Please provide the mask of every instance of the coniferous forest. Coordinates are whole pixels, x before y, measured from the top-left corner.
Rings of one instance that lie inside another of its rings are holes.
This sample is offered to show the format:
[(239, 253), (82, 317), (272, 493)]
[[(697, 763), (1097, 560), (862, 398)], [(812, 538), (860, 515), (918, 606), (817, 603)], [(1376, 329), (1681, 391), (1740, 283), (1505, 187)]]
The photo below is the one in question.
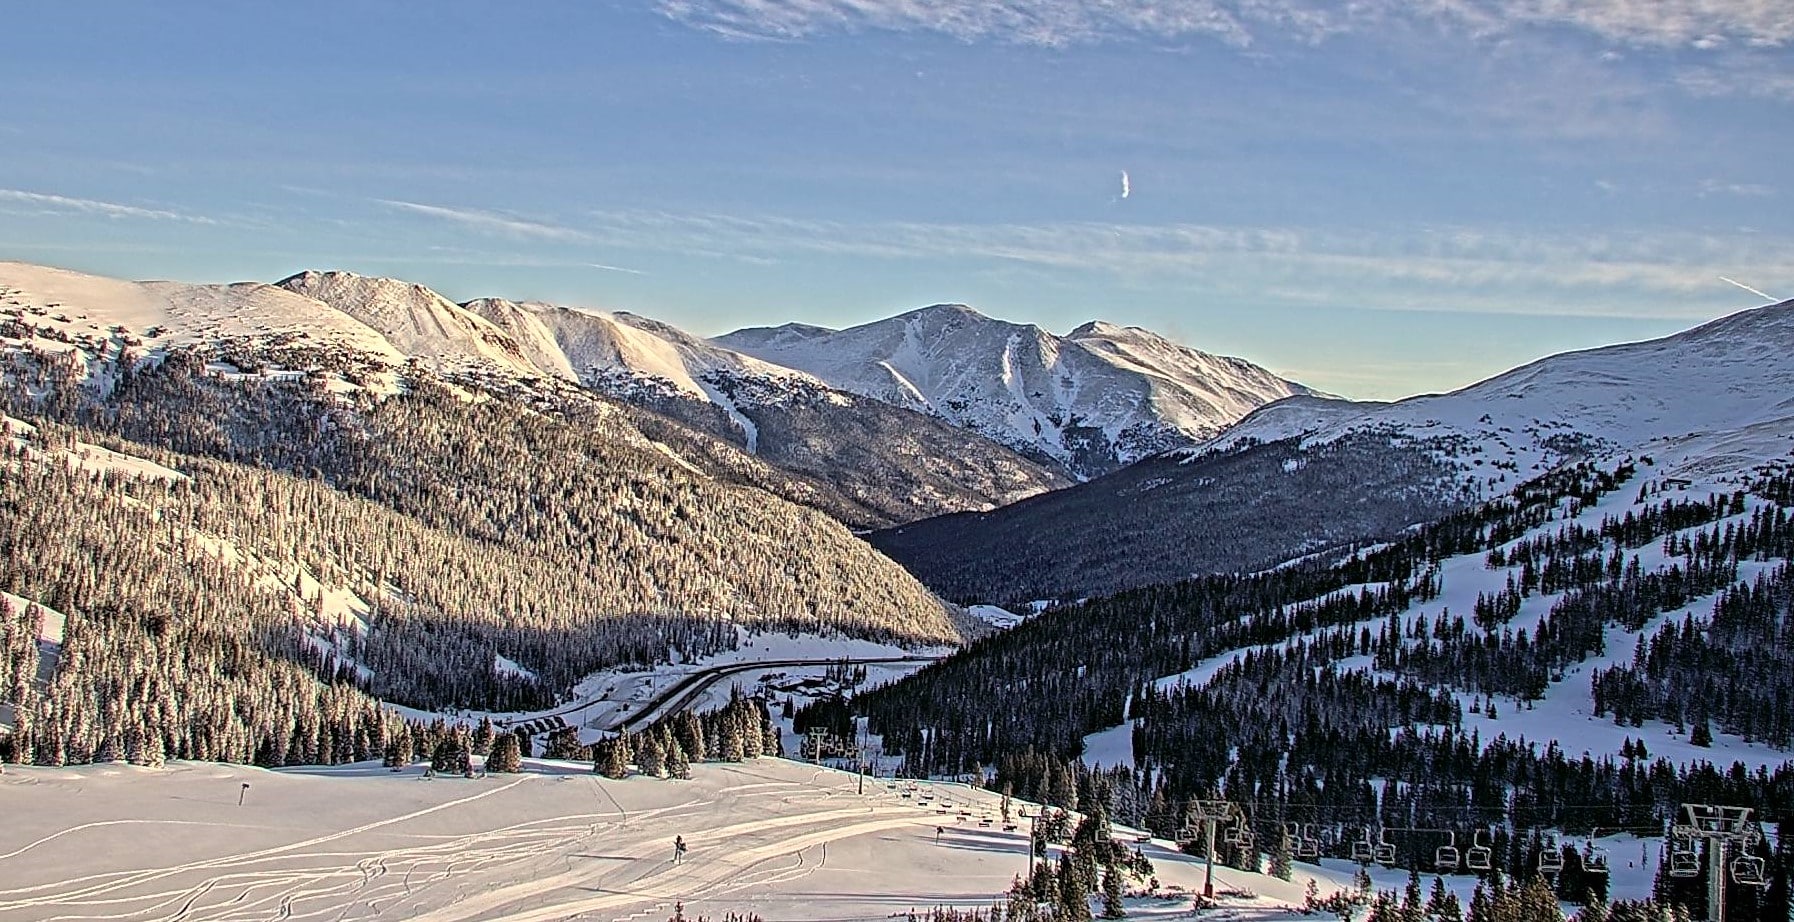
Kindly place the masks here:
[[(5, 411), (24, 425), (5, 442), (0, 500), (8, 521), (0, 563), (0, 588), (18, 599), (5, 609), (6, 686), (21, 716), (11, 758), (60, 763), (138, 753), (249, 762), (269, 747), (337, 762), (378, 750), (388, 724), (375, 702), (504, 710), (544, 708), (595, 669), (704, 655), (735, 646), (740, 628), (831, 633), (906, 644), (955, 643), (960, 631), (948, 607), (825, 515), (682, 468), (599, 398), (538, 404), (486, 395), (411, 367), (403, 392), (378, 400), (333, 394), (316, 378), (226, 380), (214, 355), (177, 349), (158, 365), (125, 371), (103, 394), (52, 361), (14, 353)], [(32, 685), (36, 605), (67, 616), (62, 655), (46, 686)]]
[[(1642, 461), (1607, 470), (1583, 464), (1520, 486), (1513, 494), (1411, 530), (1392, 542), (1336, 558), (1309, 559), (1253, 575), (1217, 575), (1130, 591), (1055, 609), (894, 685), (862, 693), (848, 704), (915, 774), (988, 771), (1005, 791), (1070, 809), (1100, 797), (1116, 818), (1170, 836), (1178, 834), (1196, 798), (1223, 798), (1239, 806), (1253, 846), (1219, 843), (1228, 861), (1255, 868), (1293, 828), (1321, 854), (1347, 858), (1371, 830), (1388, 830), (1400, 865), (1431, 871), (1445, 832), (1493, 847), (1496, 865), (1518, 880), (1537, 872), (1541, 853), (1563, 849), (1572, 871), (1557, 880), (1561, 896), (1583, 900), (1605, 877), (1578, 874), (1580, 837), (1626, 830), (1657, 837), (1683, 802), (1750, 804), (1770, 827), (1794, 817), (1794, 763), (1760, 770), (1716, 760), (1679, 764), (1650, 753), (1641, 736), (1617, 757), (1570, 756), (1552, 740), (1534, 741), (1466, 726), (1466, 708), (1491, 717), (1532, 707), (1548, 693), (1587, 695), (1596, 714), (1626, 727), (1664, 720), (1700, 747), (1719, 731), (1788, 751), (1791, 725), (1785, 704), (1794, 624), (1794, 520), (1788, 472), (1767, 470), (1732, 493), (1688, 501), (1639, 476)], [(1469, 611), (1439, 610), (1443, 562), (1470, 554), (1507, 576), (1504, 588), (1479, 595)], [(1080, 759), (1084, 736), (1125, 722), (1132, 726), (1132, 765), (1090, 768)], [(1636, 637), (1636, 652), (1575, 687), (1552, 690), (1571, 668), (1603, 653), (1612, 637)], [(1785, 905), (1785, 885), (1770, 894), (1738, 885), (1734, 910)], [(1637, 501), (1625, 515), (1591, 517), (1582, 510), (1621, 490)], [(799, 715), (799, 725), (847, 721), (833, 703)], [(1548, 608), (1536, 625), (1511, 623), (1528, 599)], [(1199, 683), (1158, 682), (1214, 659)], [(1667, 878), (1661, 887), (1697, 904), (1695, 885)], [(1770, 859), (1767, 836), (1755, 848)]]

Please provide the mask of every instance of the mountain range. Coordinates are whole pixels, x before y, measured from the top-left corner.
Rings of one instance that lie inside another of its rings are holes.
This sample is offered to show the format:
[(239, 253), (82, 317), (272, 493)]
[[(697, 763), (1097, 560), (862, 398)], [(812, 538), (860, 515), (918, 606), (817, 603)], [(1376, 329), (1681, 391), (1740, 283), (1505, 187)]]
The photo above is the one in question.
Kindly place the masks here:
[(1665, 338), (1551, 356), (1450, 393), (1383, 404), (1300, 395), (1262, 407), (1218, 436), (1196, 447), (1158, 455), (1100, 478), (990, 511), (966, 512), (905, 524), (870, 535), (870, 540), (945, 595), (967, 603), (1079, 598), (1214, 572), (1263, 567), (1296, 555), (1378, 540), (1471, 502), (1496, 496), (1568, 463), (1649, 457), (1656, 470), (1678, 477), (1736, 477), (1794, 448), (1794, 301), (1734, 314)]
[(1100, 475), (1160, 451), (1189, 446), (1213, 436), (1255, 408), (1289, 396), (1314, 394), (1310, 388), (1281, 378), (1245, 360), (1201, 352), (1144, 329), (1092, 321), (1061, 337), (1031, 324), (1017, 324), (987, 317), (962, 304), (939, 304), (841, 331), (800, 324), (738, 330), (714, 340), (719, 344), (779, 365), (806, 371), (836, 387), (937, 416), (1031, 456), (1062, 465), (1081, 478)]

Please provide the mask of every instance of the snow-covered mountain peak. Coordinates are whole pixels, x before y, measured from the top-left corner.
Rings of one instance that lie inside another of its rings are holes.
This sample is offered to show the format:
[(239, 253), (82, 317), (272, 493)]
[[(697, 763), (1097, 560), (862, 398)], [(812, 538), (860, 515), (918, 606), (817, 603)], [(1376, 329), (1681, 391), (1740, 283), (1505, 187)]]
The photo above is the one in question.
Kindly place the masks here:
[(1547, 357), (1450, 393), (1419, 396), (1388, 404), (1292, 398), (1263, 408), (1195, 453), (1252, 439), (1268, 441), (1300, 435), (1309, 444), (1326, 444), (1354, 431), (1385, 430), (1398, 437), (1456, 446), (1452, 450), (1471, 477), (1498, 484), (1507, 472), (1523, 478), (1567, 458), (1588, 454), (1647, 454), (1672, 470), (1703, 474), (1742, 470), (1788, 454), (1794, 443), (1794, 301), (1736, 313), (1660, 339), (1595, 348)]
[(1066, 339), (1112, 339), (1127, 338), (1143, 334), (1150, 336), (1157, 336), (1143, 328), (1131, 326), (1123, 326), (1100, 320), (1091, 320), (1075, 328), (1067, 334)]
[(1037, 326), (990, 318), (963, 304), (935, 304), (841, 331), (781, 328), (746, 329), (713, 341), (772, 362), (809, 372), (838, 388), (935, 415), (1028, 453), (1063, 463), (1082, 476), (1092, 476), (1157, 451), (1189, 444), (1211, 435), (1263, 403), (1308, 390), (1241, 360), (1210, 356), (1147, 331), (1095, 321), (1062, 338)]

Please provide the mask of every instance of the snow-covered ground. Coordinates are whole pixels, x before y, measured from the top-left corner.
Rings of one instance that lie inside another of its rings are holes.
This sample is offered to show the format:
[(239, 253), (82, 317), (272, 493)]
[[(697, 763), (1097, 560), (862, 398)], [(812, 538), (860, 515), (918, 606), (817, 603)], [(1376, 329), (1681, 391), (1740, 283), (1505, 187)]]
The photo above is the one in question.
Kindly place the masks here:
[[(525, 775), (424, 780), (420, 766), (394, 774), (374, 764), (273, 771), (227, 765), (176, 763), (157, 769), (112, 764), (56, 769), (8, 766), (0, 786), (0, 918), (22, 922), (55, 919), (408, 919), (435, 922), (658, 919), (682, 901), (688, 917), (751, 910), (770, 920), (877, 920), (911, 908), (989, 905), (1027, 868), (1027, 822), (1005, 832), (996, 795), (955, 785), (922, 784), (907, 798), (889, 780), (869, 780), (862, 795), (854, 775), (779, 759), (696, 766), (693, 780), (602, 779), (583, 765), (528, 760)], [(1293, 882), (1217, 868), (1218, 889), (1243, 894), (1224, 901), (1235, 919), (1277, 919), (1291, 916), (1312, 873), (1324, 893), (1350, 885), (1351, 868), (1301, 869)], [(1145, 847), (1165, 888), (1200, 889), (1201, 864), (1157, 843)], [(1134, 919), (1184, 914), (1189, 901), (1140, 897), (1130, 900)], [(683, 863), (672, 862), (675, 835), (691, 847)]]
[[(1717, 592), (1654, 618), (1637, 633), (1609, 624), (1603, 653), (1566, 669), (1539, 700), (1530, 703), (1498, 698), (1495, 718), (1469, 709), (1484, 696), (1461, 690), (1456, 693), (1465, 711), (1463, 729), (1476, 731), (1485, 745), (1502, 736), (1542, 743), (1556, 740), (1568, 756), (1617, 757), (1627, 740), (1644, 742), (1653, 758), (1662, 756), (1680, 765), (1704, 760), (1726, 768), (1736, 760), (1751, 768), (1781, 765), (1794, 755), (1714, 729), (1713, 746), (1696, 747), (1670, 724), (1652, 720), (1639, 727), (1617, 725), (1611, 718), (1594, 716), (1590, 685), (1595, 671), (1632, 662), (1638, 637), (1652, 637), (1664, 623), (1691, 615), (1698, 621), (1710, 614)], [(1662, 468), (1644, 466), (1635, 479), (1606, 494), (1573, 517), (1560, 516), (1502, 546), (1505, 551), (1541, 535), (1554, 534), (1571, 522), (1596, 530), (1604, 518), (1622, 519), (1627, 513), (1668, 501), (1705, 502), (1740, 488), (1729, 478), (1693, 483), (1639, 500), (1640, 487), (1656, 480)], [(1499, 593), (1519, 567), (1488, 568), (1485, 553), (1449, 557), (1439, 563), (1440, 597), (1411, 607), (1400, 616), (1405, 633), (1423, 616), (1433, 625), (1443, 616), (1470, 618), (1478, 595)], [(1084, 737), (1084, 761), (1091, 765), (1132, 765), (1131, 721)], [(1186, 671), (1156, 679), (1160, 691), (1181, 685), (1200, 687), (1210, 682), (1222, 668), (1241, 659), (1244, 648), (1207, 657)], [(1504, 628), (1536, 634), (1541, 622), (1563, 594), (1531, 594)], [(1662, 539), (1623, 552), (1649, 573), (1679, 561), (1668, 558)], [(1764, 501), (1747, 496), (1744, 513), (1672, 533), (1679, 538), (1692, 538), (1698, 533), (1746, 520)], [(1739, 565), (1739, 581), (1749, 582), (1780, 563), (1746, 561)], [(1334, 663), (1340, 670), (1372, 670), (1371, 657), (1351, 657)], [(1389, 621), (1380, 617), (1357, 622), (1351, 629), (1379, 632)], [(1383, 585), (1350, 586), (1312, 601), (1319, 602)], [(1327, 630), (1301, 635), (1312, 641)]]

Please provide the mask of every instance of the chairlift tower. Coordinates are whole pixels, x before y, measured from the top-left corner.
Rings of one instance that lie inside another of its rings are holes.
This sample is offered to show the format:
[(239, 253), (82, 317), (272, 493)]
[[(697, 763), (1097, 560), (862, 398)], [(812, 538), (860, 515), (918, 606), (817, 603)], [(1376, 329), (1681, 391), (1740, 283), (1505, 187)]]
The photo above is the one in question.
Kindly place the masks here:
[(823, 727), (811, 727), (806, 734), (811, 750), (813, 764), (820, 766), (824, 741), (829, 737), (829, 731)]
[(1213, 873), (1217, 824), (1235, 818), (1235, 807), (1231, 802), (1224, 800), (1198, 800), (1192, 804), (1185, 823), (1178, 831), (1176, 841), (1181, 846), (1195, 841), (1196, 828), (1194, 823), (1202, 823), (1206, 845), (1204, 899), (1212, 900), (1214, 896)]
[(1686, 803), (1681, 806), (1681, 817), (1672, 827), (1671, 836), (1686, 841), (1702, 839), (1707, 841), (1708, 899), (1708, 922), (1725, 922), (1725, 884), (1728, 874), (1740, 883), (1762, 885), (1768, 880), (1761, 872), (1761, 858), (1727, 863), (1728, 852), (1733, 845), (1747, 845), (1756, 841), (1757, 831), (1750, 821), (1754, 809), (1747, 807)]

